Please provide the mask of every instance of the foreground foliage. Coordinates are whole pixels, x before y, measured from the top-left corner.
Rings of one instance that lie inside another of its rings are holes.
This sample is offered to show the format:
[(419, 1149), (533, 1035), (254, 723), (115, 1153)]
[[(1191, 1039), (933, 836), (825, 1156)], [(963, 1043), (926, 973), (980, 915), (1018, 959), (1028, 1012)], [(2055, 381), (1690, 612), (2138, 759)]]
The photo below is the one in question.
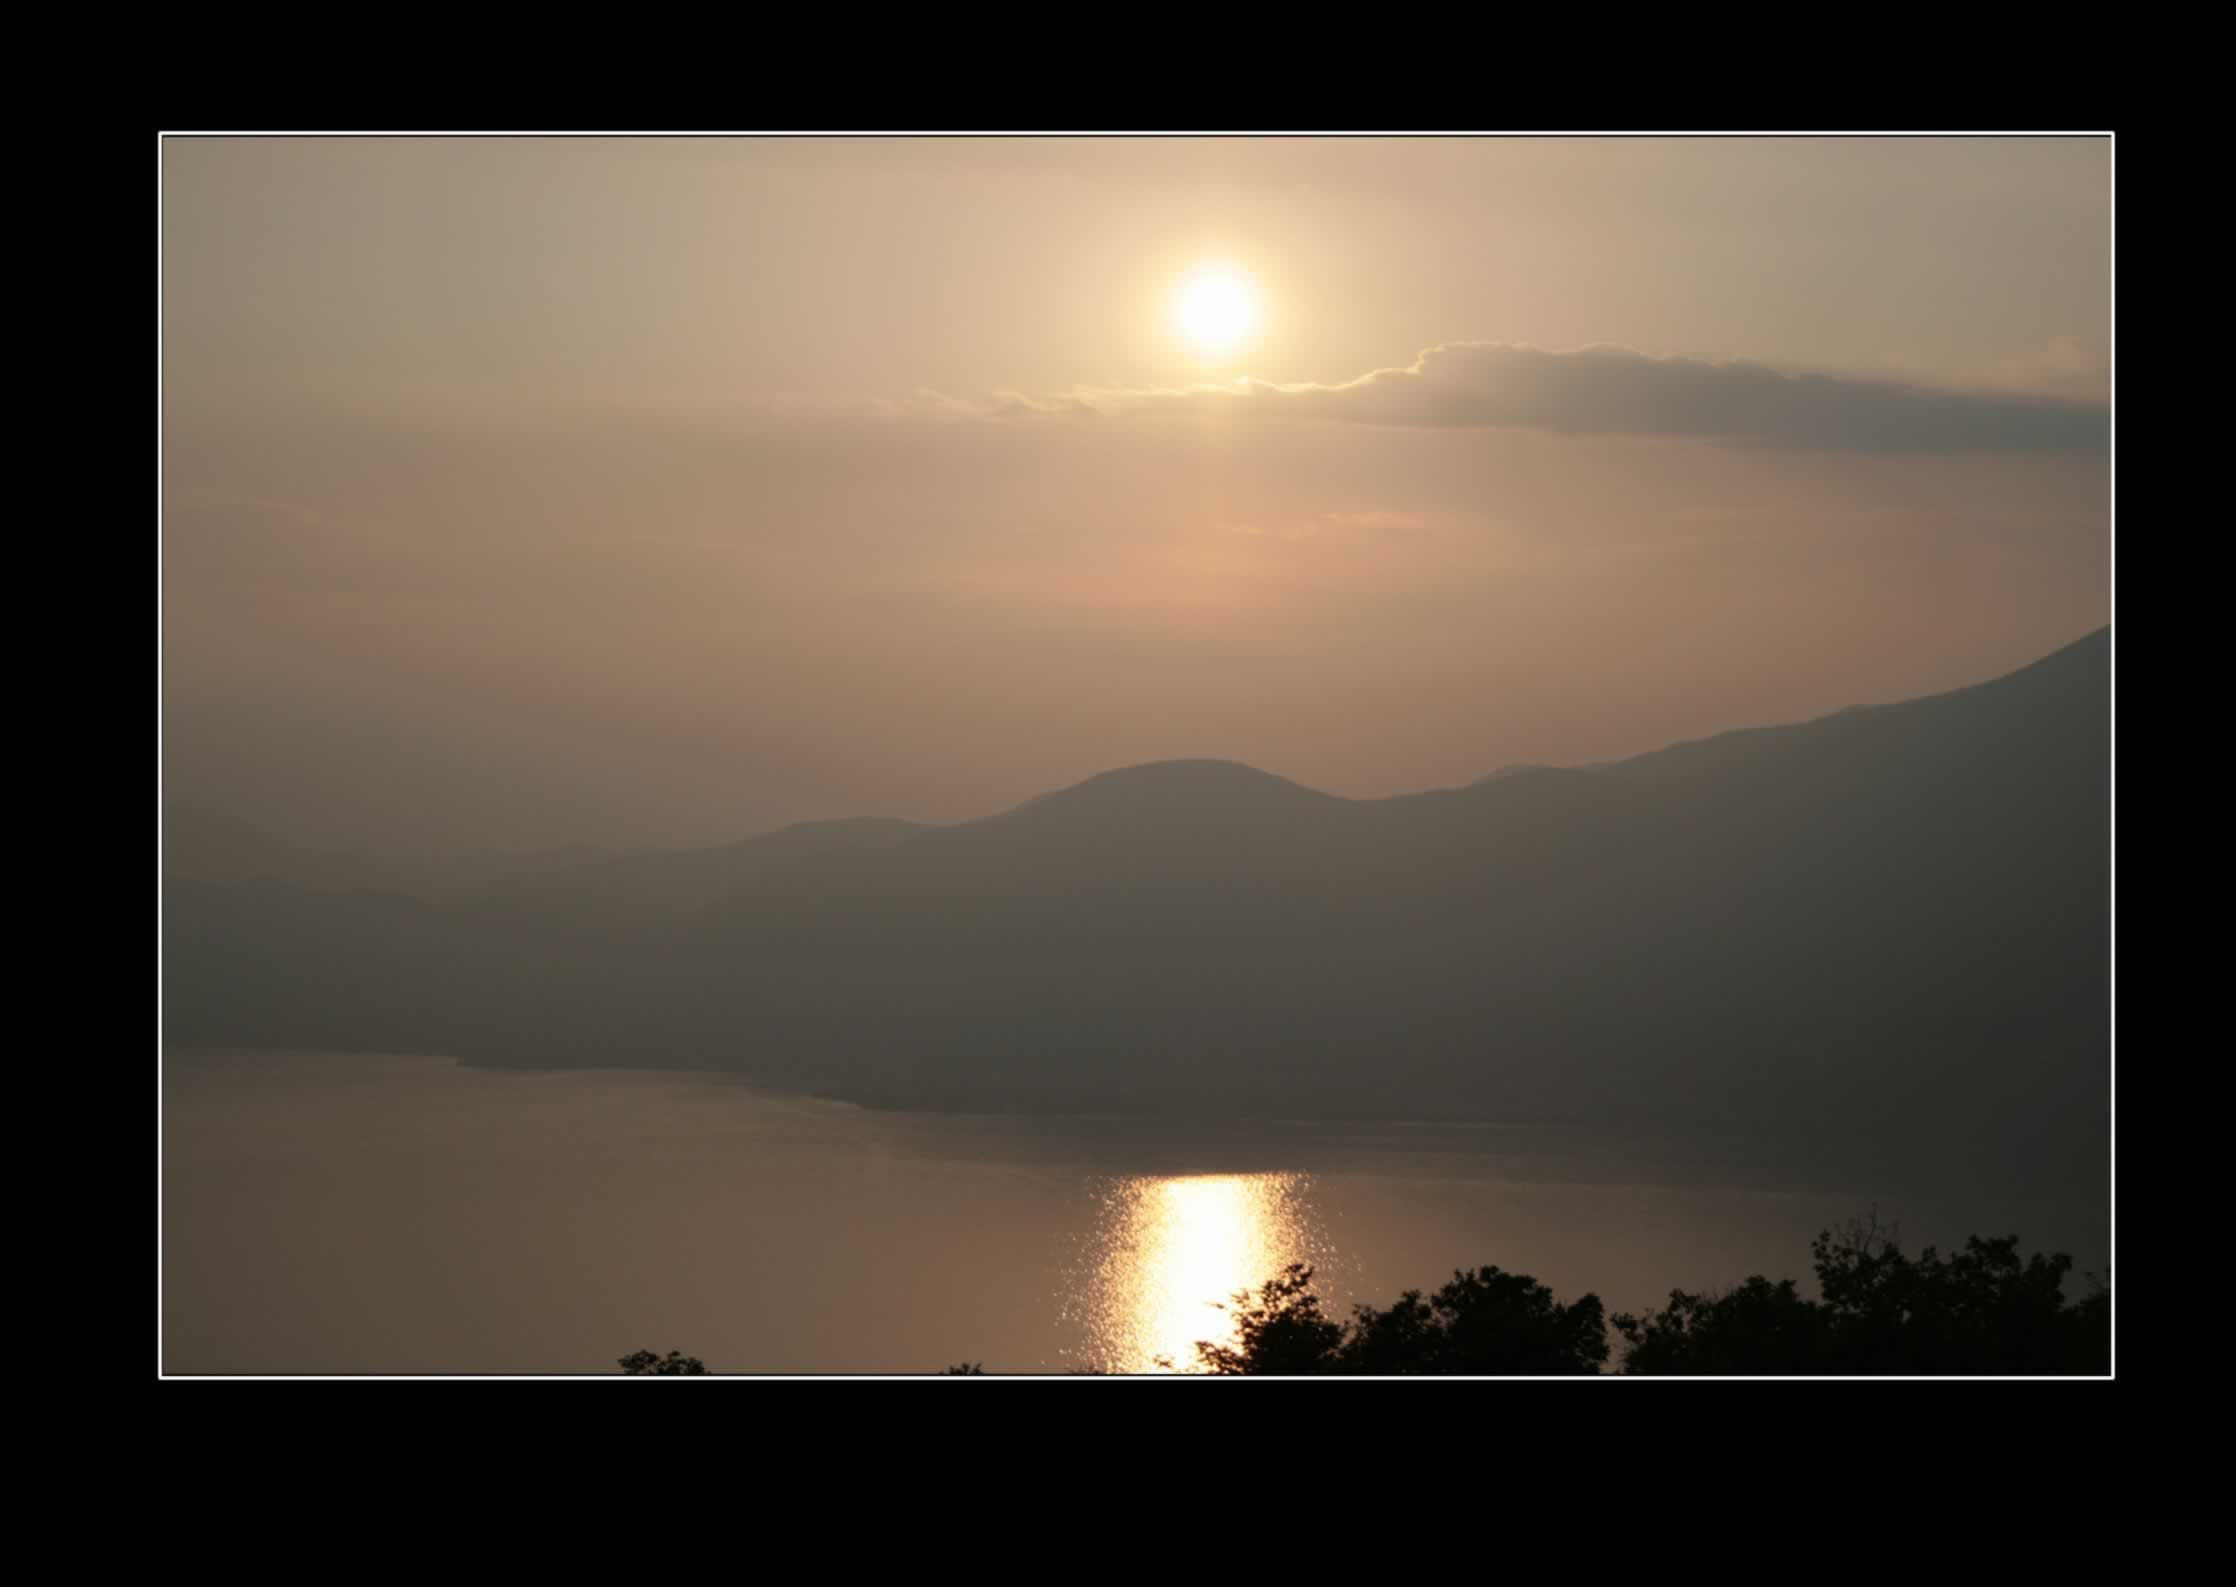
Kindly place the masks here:
[(2062, 1287), (2073, 1262), (2065, 1254), (2020, 1256), (2017, 1237), (1968, 1238), (1962, 1250), (1945, 1257), (1931, 1246), (1912, 1258), (1874, 1217), (1820, 1234), (1811, 1246), (1819, 1297), (1805, 1298), (1794, 1280), (1755, 1276), (1720, 1294), (1673, 1291), (1663, 1310), (1604, 1318), (1599, 1298), (1590, 1294), (1564, 1306), (1537, 1280), (1491, 1267), (1459, 1273), (1432, 1297), (1411, 1290), (1387, 1310), (1359, 1305), (1348, 1323), (1326, 1315), (1302, 1264), (1234, 1298), (1234, 1343), (1198, 1343), (1198, 1362), (1214, 1375), (1447, 1374), (1526, 1376), (1599, 1373), (1609, 1359), (1608, 1324), (1625, 1344), (1621, 1370), (1628, 1375), (1828, 1376), (1873, 1375), (2105, 1375), (2111, 1371), (2110, 1288), (2093, 1274), (2083, 1299), (2069, 1303)]
[[(1818, 1295), (1806, 1297), (1792, 1278), (1774, 1282), (1758, 1274), (1722, 1292), (1671, 1291), (1668, 1306), (1647, 1313), (1606, 1315), (1595, 1293), (1564, 1304), (1539, 1280), (1490, 1266), (1458, 1273), (1433, 1295), (1408, 1290), (1389, 1308), (1355, 1305), (1348, 1320), (1328, 1315), (1312, 1286), (1313, 1268), (1299, 1263), (1231, 1300), (1232, 1340), (1196, 1344), (1197, 1364), (1212, 1375), (1543, 1376), (1600, 1374), (1610, 1360), (1609, 1328), (1624, 1344), (1620, 1370), (1627, 1375), (1758, 1376), (2104, 1376), (2111, 1372), (2111, 1304), (2108, 1283), (2092, 1274), (2078, 1302), (2063, 1293), (2073, 1260), (2063, 1253), (2020, 1255), (2018, 1237), (1971, 1238), (1946, 1257), (1932, 1246), (1910, 1257), (1874, 1216), (1819, 1235), (1811, 1245)], [(704, 1375), (698, 1359), (641, 1351), (620, 1361), (630, 1374)], [(985, 1375), (981, 1363), (946, 1367), (944, 1375)]]
[(625, 1375), (707, 1375), (707, 1369), (699, 1359), (671, 1351), (664, 1357), (648, 1350), (639, 1350), (618, 1360)]
[(1432, 1296), (1408, 1290), (1389, 1309), (1357, 1306), (1349, 1323), (1326, 1317), (1311, 1289), (1312, 1268), (1294, 1263), (1255, 1292), (1234, 1297), (1235, 1344), (1198, 1343), (1199, 1362), (1212, 1374), (1513, 1375), (1596, 1374), (1609, 1356), (1601, 1301), (1591, 1294), (1565, 1306), (1538, 1280), (1492, 1267), (1460, 1273)]
[(1929, 1246), (1913, 1259), (1872, 1219), (1819, 1235), (1811, 1246), (1821, 1299), (1804, 1299), (1791, 1278), (1774, 1284), (1759, 1275), (1720, 1295), (1672, 1291), (1668, 1307), (1642, 1316), (1623, 1314), (1610, 1319), (1626, 1344), (1624, 1372), (1644, 1375), (2103, 1375), (2111, 1370), (2111, 1315), (2109, 1286), (2093, 1275), (2081, 1301), (2069, 1304), (2062, 1290), (2072, 1260), (2064, 1254), (2020, 1256), (2017, 1237), (1968, 1238), (1963, 1249), (1945, 1258)]

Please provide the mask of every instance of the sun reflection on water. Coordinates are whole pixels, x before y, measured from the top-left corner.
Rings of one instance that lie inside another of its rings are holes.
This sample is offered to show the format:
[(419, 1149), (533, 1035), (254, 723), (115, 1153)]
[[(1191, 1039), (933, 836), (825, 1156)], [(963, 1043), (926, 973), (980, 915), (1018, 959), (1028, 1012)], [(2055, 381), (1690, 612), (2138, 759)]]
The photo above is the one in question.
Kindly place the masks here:
[(1233, 1342), (1232, 1318), (1218, 1307), (1240, 1290), (1253, 1289), (1290, 1262), (1321, 1262), (1327, 1253), (1309, 1204), (1309, 1176), (1271, 1172), (1267, 1174), (1139, 1178), (1116, 1181), (1104, 1197), (1102, 1226), (1088, 1263), (1086, 1314), (1079, 1318), (1088, 1336), (1087, 1361), (1104, 1372), (1198, 1372), (1197, 1342)]

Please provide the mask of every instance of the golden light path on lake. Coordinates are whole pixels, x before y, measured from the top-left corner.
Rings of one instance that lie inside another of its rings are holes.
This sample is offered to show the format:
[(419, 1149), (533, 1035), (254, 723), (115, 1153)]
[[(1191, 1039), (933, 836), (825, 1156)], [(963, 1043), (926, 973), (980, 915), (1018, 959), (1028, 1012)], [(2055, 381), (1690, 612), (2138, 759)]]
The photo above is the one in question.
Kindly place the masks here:
[(1253, 1290), (1289, 1262), (1315, 1263), (1324, 1257), (1324, 1244), (1309, 1205), (1310, 1178), (1300, 1173), (1132, 1178), (1116, 1181), (1105, 1196), (1103, 1225), (1090, 1256), (1085, 1316), (1087, 1363), (1105, 1372), (1198, 1372), (1197, 1342), (1233, 1342), (1232, 1315), (1218, 1308), (1240, 1290)]

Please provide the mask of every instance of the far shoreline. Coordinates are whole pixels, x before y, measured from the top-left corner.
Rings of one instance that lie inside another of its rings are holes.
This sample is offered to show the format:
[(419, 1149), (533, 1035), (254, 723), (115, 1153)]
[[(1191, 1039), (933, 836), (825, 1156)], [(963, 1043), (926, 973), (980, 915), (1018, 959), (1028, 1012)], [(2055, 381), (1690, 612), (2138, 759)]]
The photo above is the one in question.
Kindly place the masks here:
[(2109, 1143), (2100, 1151), (2042, 1142), (1987, 1142), (1925, 1130), (1897, 1133), (1834, 1126), (1821, 1121), (1766, 1121), (1730, 1116), (1647, 1114), (1643, 1109), (1499, 1118), (1463, 1109), (1438, 1119), (1369, 1111), (1334, 1101), (1211, 1093), (1120, 1099), (1094, 1093), (1041, 1091), (999, 1095), (959, 1088), (924, 1089), (790, 1085), (719, 1065), (556, 1064), (369, 1048), (223, 1045), (166, 1047), (162, 1057), (186, 1063), (238, 1057), (276, 1063), (338, 1059), (409, 1061), (492, 1075), (691, 1081), (737, 1091), (776, 1104), (851, 1111), (884, 1118), (1090, 1132), (1162, 1130), (1239, 1137), (1290, 1132), (1440, 1132), (1478, 1137), (1506, 1134), (1533, 1145), (1573, 1144), (1603, 1156), (1614, 1175), (1601, 1183), (1725, 1185), (1734, 1190), (1873, 1195), (1897, 1188), (1957, 1197), (1992, 1192), (2029, 1199), (2110, 1198)]

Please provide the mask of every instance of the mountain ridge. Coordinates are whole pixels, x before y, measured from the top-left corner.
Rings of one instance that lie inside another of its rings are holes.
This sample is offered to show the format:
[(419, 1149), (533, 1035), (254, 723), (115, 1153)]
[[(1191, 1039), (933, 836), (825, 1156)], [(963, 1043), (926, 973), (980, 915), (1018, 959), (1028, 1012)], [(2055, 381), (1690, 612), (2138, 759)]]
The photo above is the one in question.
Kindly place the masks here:
[[(1992, 678), (1927, 695), (1889, 702), (1852, 704), (1814, 717), (1722, 730), (1620, 758), (1573, 766), (1528, 762), (1506, 764), (1464, 784), (1365, 797), (1342, 796), (1238, 760), (1208, 757), (1174, 757), (1113, 767), (991, 813), (959, 822), (921, 822), (897, 817), (863, 816), (811, 819), (722, 842), (614, 852), (583, 843), (527, 853), (470, 856), (475, 869), (492, 873), (490, 881), (474, 884), (487, 894), (529, 895), (560, 874), (582, 879), (645, 864), (719, 863), (726, 856), (765, 851), (816, 834), (885, 832), (898, 841), (921, 833), (975, 826), (1119, 793), (1197, 797), (1212, 790), (1223, 795), (1248, 787), (1276, 788), (1322, 801), (1364, 806), (1466, 792), (1545, 773), (1601, 773), (1693, 751), (1698, 747), (1763, 735), (1791, 733), (1858, 716), (1937, 705), (2084, 660), (2098, 647), (2109, 653), (2111, 626), (2104, 625), (2029, 664)], [(273, 840), (221, 813), (193, 806), (195, 824), (223, 825), (229, 847), (255, 843), (262, 852), (312, 858), (328, 868), (371, 860), (353, 854), (305, 850)], [(273, 863), (267, 873), (211, 875), (202, 870), (166, 867), (166, 875), (197, 881), (241, 882), (265, 879), (332, 891), (414, 891), (410, 886), (370, 884), (353, 878), (338, 887), (282, 873), (291, 867)], [(437, 860), (413, 859), (421, 869), (439, 864)], [(394, 867), (405, 862), (380, 855), (379, 860)]]
[(2103, 1128), (2109, 1043), (2109, 631), (2101, 629), (2011, 674), (1938, 695), (1684, 742), (1628, 760), (1370, 800), (1346, 800), (1233, 761), (1177, 760), (1119, 768), (971, 823), (812, 823), (733, 846), (733, 871), (683, 851), (597, 874), (638, 878), (626, 888), (513, 882), (514, 903), (419, 908), (171, 887), (168, 1039), (208, 1045), (363, 1043), (511, 1066), (716, 1068), (770, 1087), (885, 1105), (1559, 1119), (1639, 1115), (1740, 1127), (1937, 1133), (1952, 1151), (2071, 1152)]

